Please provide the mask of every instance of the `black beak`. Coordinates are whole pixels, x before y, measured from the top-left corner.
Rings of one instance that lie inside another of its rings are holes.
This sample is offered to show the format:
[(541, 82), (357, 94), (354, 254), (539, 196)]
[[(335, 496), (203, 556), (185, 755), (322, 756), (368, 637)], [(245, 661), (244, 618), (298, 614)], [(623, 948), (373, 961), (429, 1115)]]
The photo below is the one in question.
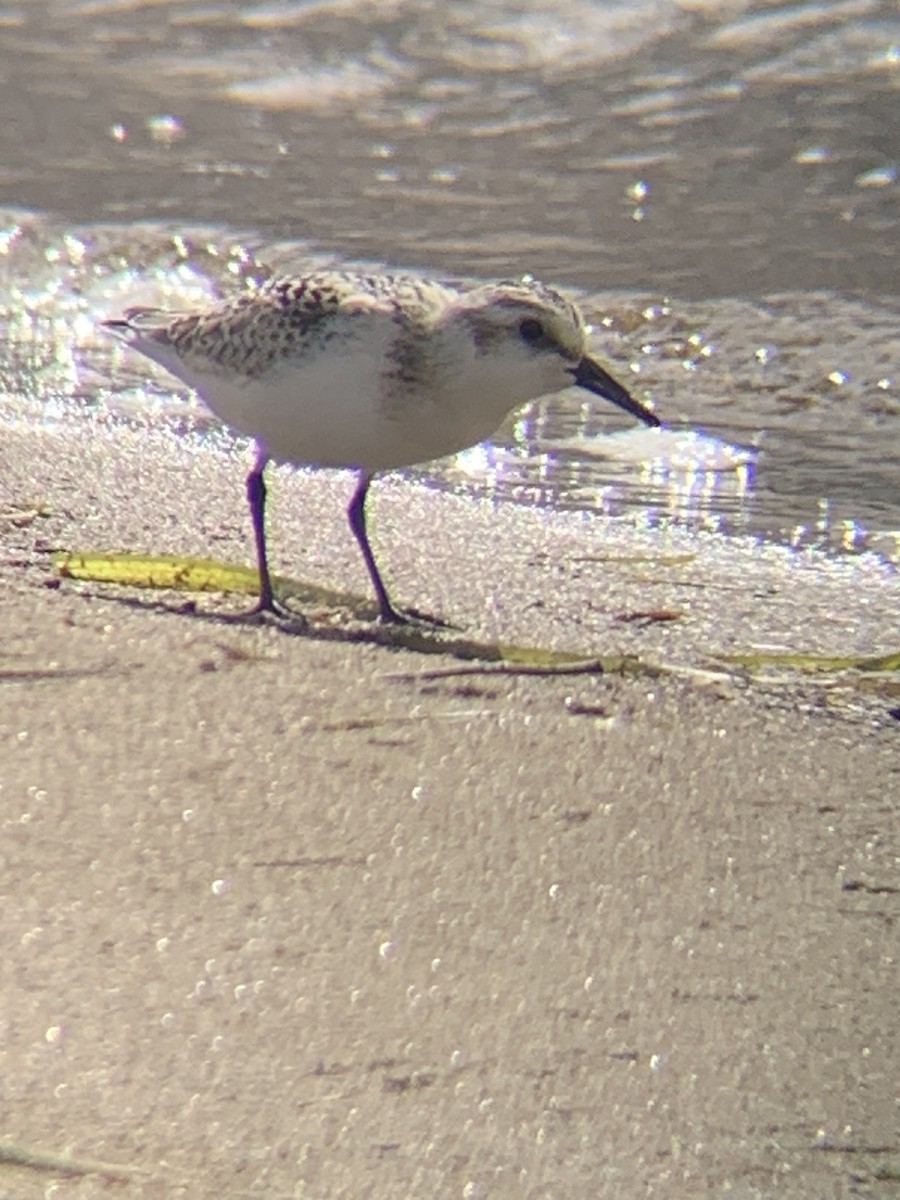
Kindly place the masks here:
[(569, 368), (576, 384), (610, 401), (617, 406), (652, 427), (659, 427), (661, 422), (654, 412), (631, 396), (628, 391), (596, 362), (585, 355), (576, 367)]

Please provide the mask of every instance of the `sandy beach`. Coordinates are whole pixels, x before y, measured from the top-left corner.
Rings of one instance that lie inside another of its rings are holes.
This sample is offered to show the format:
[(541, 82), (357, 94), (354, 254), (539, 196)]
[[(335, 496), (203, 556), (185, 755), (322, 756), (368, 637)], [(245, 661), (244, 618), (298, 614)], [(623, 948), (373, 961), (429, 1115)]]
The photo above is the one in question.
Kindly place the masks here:
[[(836, 561), (753, 544), (474, 501), (388, 478), (375, 492), (373, 538), (399, 601), (444, 615), (477, 639), (593, 655), (640, 655), (635, 675), (441, 674), (465, 665), (452, 655), (378, 645), (359, 622), (299, 632), (229, 620), (247, 601), (59, 580), (51, 552), (132, 549), (251, 561), (240, 456), (187, 438), (85, 424), (82, 430), (6, 428), (0, 452), (4, 520), (0, 561), (0, 795), (4, 968), (0, 982), (3, 1145), (121, 1169), (68, 1175), (41, 1165), (0, 1165), (0, 1192), (18, 1197), (430, 1197), (888, 1197), (900, 1178), (896, 988), (898, 723), (891, 680), (773, 670), (750, 680), (719, 656), (787, 652), (872, 657), (900, 650), (897, 576), (871, 559)], [(363, 570), (343, 519), (347, 477), (278, 470), (272, 481), (272, 546), (278, 571), (366, 594)]]

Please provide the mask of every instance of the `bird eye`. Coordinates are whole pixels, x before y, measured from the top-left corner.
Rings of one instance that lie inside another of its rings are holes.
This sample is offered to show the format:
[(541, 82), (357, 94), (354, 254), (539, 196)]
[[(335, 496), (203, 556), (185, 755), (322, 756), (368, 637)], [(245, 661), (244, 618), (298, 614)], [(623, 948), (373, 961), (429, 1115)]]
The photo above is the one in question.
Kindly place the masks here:
[(532, 318), (524, 318), (519, 325), (519, 332), (523, 340), (527, 343), (534, 344), (544, 337), (545, 332), (543, 325), (539, 320)]

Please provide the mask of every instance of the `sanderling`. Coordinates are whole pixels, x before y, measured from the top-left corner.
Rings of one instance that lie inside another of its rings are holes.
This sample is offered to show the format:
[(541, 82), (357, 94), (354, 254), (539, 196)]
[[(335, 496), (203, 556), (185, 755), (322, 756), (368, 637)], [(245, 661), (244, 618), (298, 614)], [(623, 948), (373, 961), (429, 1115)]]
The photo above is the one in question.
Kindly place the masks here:
[(653, 412), (635, 399), (586, 350), (586, 326), (578, 308), (555, 290), (530, 278), (477, 286), (397, 276), (322, 271), (276, 280), (200, 311), (176, 312), (137, 307), (103, 324), (133, 348), (157, 362), (194, 389), (229, 427), (255, 440), (255, 460), (246, 484), (256, 544), (260, 586), (257, 611), (278, 611), (268, 567), (265, 532), (265, 467), (271, 458), (294, 463), (355, 469), (358, 482), (348, 509), (349, 523), (362, 552), (384, 622), (406, 620), (392, 603), (375, 560), (366, 529), (365, 501), (374, 474), (452, 454), (492, 436), (509, 412), (532, 399), (576, 385), (603, 397), (651, 426), (661, 424)]

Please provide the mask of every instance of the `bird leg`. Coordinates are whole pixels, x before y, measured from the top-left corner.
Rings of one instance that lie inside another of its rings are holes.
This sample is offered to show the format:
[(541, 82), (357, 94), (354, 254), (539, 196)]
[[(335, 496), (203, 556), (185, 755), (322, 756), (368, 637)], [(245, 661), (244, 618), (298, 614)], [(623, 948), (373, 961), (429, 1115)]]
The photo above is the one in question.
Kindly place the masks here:
[(415, 625), (440, 629), (456, 628), (442, 619), (413, 609), (406, 612), (397, 609), (391, 601), (377, 565), (368, 539), (365, 508), (367, 493), (373, 477), (370, 473), (360, 470), (356, 488), (347, 510), (350, 526), (359, 545), (377, 597), (380, 619), (383, 623), (406, 625)]
[(367, 534), (365, 506), (368, 490), (372, 480), (372, 475), (360, 470), (357, 485), (347, 511), (350, 526), (361, 550), (378, 602), (380, 618), (384, 623), (409, 624), (409, 619), (392, 604), (374, 557)]
[(257, 613), (269, 612), (281, 615), (282, 609), (276, 604), (268, 564), (265, 531), (265, 504), (267, 491), (264, 476), (264, 472), (268, 459), (264, 453), (258, 452), (254, 466), (247, 478), (246, 488), (256, 546), (259, 577), (259, 596), (255, 611)]

